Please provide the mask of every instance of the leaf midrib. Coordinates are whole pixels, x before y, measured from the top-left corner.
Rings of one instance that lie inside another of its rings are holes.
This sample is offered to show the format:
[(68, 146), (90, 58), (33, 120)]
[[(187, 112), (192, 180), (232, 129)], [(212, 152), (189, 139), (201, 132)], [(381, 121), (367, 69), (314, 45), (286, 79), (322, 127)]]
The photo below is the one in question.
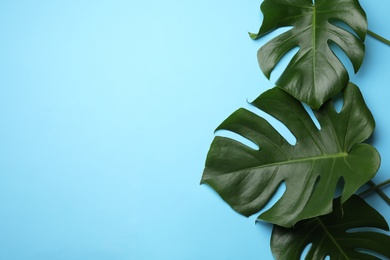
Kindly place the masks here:
[(316, 26), (317, 28), (316, 21), (316, 5), (313, 5), (313, 9), (312, 24), (312, 41), (313, 61), (312, 59), (313, 76), (314, 82), (317, 82), (316, 77), (316, 51), (317, 53), (316, 44)]
[(349, 259), (348, 255), (344, 252), (344, 251), (339, 245), (334, 237), (329, 231), (327, 227), (322, 221), (321, 219), (317, 217), (316, 219), (319, 225), (324, 231), (326, 236), (330, 237), (329, 238), (332, 242), (339, 250), (341, 253), (345, 258), (345, 259)]
[(289, 160), (266, 164), (261, 165), (238, 170), (231, 172), (225, 173), (227, 174), (231, 174), (239, 172), (243, 170), (259, 169), (264, 168), (276, 166), (278, 166), (290, 164), (301, 163), (311, 161), (321, 160), (330, 159), (344, 158), (348, 156), (348, 153), (342, 152), (343, 153), (339, 153), (330, 155), (325, 155), (313, 157), (296, 159), (289, 159)]

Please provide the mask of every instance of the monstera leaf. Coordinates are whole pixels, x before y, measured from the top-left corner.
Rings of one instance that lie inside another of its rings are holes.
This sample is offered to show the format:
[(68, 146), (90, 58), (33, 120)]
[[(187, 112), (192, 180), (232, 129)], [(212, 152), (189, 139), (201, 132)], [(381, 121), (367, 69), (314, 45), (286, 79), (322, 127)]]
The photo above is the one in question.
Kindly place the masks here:
[[(310, 0), (266, 0), (261, 4), (261, 9), (264, 15), (264, 20), (258, 34), (251, 34), (252, 39), (256, 39), (280, 27), (293, 26), (293, 28), (270, 41), (261, 48), (258, 53), (259, 64), (264, 74), (269, 78), (272, 71), (282, 56), (295, 47), (300, 48), (276, 83), (281, 88), (288, 92), (298, 99), (317, 109), (326, 101), (346, 86), (349, 80), (348, 73), (342, 64), (329, 47), (330, 42), (337, 44), (346, 54), (352, 62), (355, 72), (357, 72), (362, 63), (365, 49), (363, 43), (367, 30), (367, 23), (365, 13), (357, 0), (318, 0), (314, 1)], [(334, 21), (342, 21), (355, 31), (358, 37), (346, 30), (334, 25)]]
[(286, 190), (283, 195), (271, 208), (260, 215), (259, 219), (286, 227), (290, 227), (300, 220), (326, 214), (332, 211), (332, 202), (337, 184), (341, 178), (344, 182), (341, 201), (346, 201), (361, 186), (372, 178), (379, 168), (380, 160), (378, 152), (371, 145), (360, 143), (370, 136), (374, 128), (374, 120), (364, 101), (358, 88), (351, 83), (343, 91), (344, 106), (340, 112), (336, 112), (331, 99), (319, 110), (314, 112), (321, 126), (321, 130), (318, 129), (300, 102), (284, 91), (276, 87), (260, 95), (252, 104), (285, 124), (297, 139), (295, 146), (290, 144), (264, 119), (245, 109), (239, 109), (224, 121), (216, 130), (223, 129), (234, 132), (256, 143), (261, 149), (253, 149), (235, 140), (217, 135), (212, 143), (206, 159), (206, 163), (201, 182), (209, 185), (236, 211), (246, 216), (259, 212), (270, 199), (283, 181), (286, 185)]
[[(331, 214), (309, 220), (305, 220), (299, 223), (293, 228), (284, 228), (275, 226), (272, 233), (271, 242), (271, 249), (276, 259), (281, 260), (285, 260), (300, 259), (305, 247), (311, 245), (304, 259), (325, 259), (326, 256), (330, 256), (330, 259), (356, 259), (363, 260), (368, 259), (390, 259), (390, 236), (371, 229), (374, 228), (385, 230), (389, 230), (388, 225), (383, 217), (374, 209), (358, 196), (354, 195), (340, 207), (340, 201), (335, 199), (334, 210)], [(381, 255), (381, 258), (378, 258), (371, 254)]]

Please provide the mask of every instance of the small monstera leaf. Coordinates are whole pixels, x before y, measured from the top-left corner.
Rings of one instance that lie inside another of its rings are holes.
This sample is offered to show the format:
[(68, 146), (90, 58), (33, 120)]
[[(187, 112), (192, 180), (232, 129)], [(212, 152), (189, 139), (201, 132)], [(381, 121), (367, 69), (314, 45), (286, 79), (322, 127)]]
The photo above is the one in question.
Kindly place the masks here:
[(374, 120), (364, 101), (358, 88), (351, 83), (343, 91), (344, 106), (340, 112), (336, 112), (331, 99), (321, 109), (314, 111), (322, 130), (318, 129), (300, 102), (284, 91), (276, 87), (263, 93), (252, 104), (285, 124), (297, 140), (295, 146), (289, 143), (263, 118), (245, 109), (239, 109), (225, 120), (218, 128), (234, 132), (257, 144), (260, 148), (256, 150), (230, 138), (215, 136), (208, 153), (201, 182), (209, 185), (235, 210), (245, 216), (249, 216), (260, 211), (271, 198), (283, 181), (286, 185), (286, 190), (283, 195), (271, 208), (260, 215), (260, 219), (288, 228), (300, 220), (330, 213), (336, 187), (341, 178), (344, 182), (341, 202), (346, 201), (360, 187), (375, 175), (380, 165), (380, 157), (375, 148), (368, 144), (360, 143), (370, 136), (374, 128)]
[[(316, 0), (314, 4), (312, 0), (266, 0), (261, 4), (261, 9), (264, 15), (264, 20), (258, 34), (250, 34), (253, 39), (257, 39), (270, 32), (281, 27), (294, 26), (290, 30), (278, 36), (263, 46), (258, 53), (259, 64), (264, 74), (269, 78), (272, 71), (282, 56), (295, 47), (299, 47), (299, 51), (294, 56), (276, 83), (276, 85), (291, 94), (297, 99), (306, 103), (316, 109), (347, 85), (349, 78), (348, 73), (342, 64), (329, 47), (330, 42), (337, 44), (346, 54), (352, 62), (355, 72), (360, 68), (364, 55), (364, 41), (367, 31), (367, 22), (365, 13), (357, 0)], [(357, 36), (333, 24), (334, 21), (342, 21), (355, 31)]]
[[(293, 228), (286, 228), (274, 226), (271, 239), (271, 249), (276, 259), (281, 260), (285, 260), (300, 259), (305, 247), (311, 245), (304, 259), (325, 259), (326, 256), (330, 256), (330, 259), (338, 259), (342, 260), (355, 259), (363, 260), (370, 259), (390, 259), (390, 236), (371, 229), (375, 228), (389, 231), (387, 221), (374, 209), (358, 196), (354, 195), (340, 207), (340, 199), (336, 199), (334, 205), (334, 210), (331, 214), (309, 220), (305, 220), (299, 223)], [(382, 255), (382, 258), (378, 258), (371, 254)]]

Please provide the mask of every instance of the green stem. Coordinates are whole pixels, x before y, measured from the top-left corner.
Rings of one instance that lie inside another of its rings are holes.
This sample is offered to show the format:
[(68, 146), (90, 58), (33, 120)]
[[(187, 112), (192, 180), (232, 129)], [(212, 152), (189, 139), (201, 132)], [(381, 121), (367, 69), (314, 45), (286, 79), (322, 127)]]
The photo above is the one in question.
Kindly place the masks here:
[(390, 184), (390, 179), (389, 179), (377, 185), (374, 182), (370, 181), (367, 183), (372, 186), (371, 187), (364, 191), (358, 194), (360, 196), (364, 196), (374, 191), (377, 192), (380, 197), (390, 206), (390, 199), (380, 188)]
[(378, 40), (390, 46), (390, 41), (373, 32), (369, 30), (367, 31), (368, 35), (369, 35)]

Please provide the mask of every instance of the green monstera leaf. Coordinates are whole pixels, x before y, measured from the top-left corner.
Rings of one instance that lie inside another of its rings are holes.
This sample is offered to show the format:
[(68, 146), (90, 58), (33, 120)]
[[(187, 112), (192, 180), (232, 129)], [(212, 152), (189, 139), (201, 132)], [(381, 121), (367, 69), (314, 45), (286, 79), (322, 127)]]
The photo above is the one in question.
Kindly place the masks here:
[(332, 209), (332, 202), (337, 184), (341, 178), (344, 182), (342, 194), (342, 202), (346, 201), (360, 187), (375, 175), (380, 165), (380, 157), (375, 148), (368, 144), (360, 143), (370, 136), (374, 128), (374, 120), (364, 101), (358, 88), (351, 83), (343, 91), (344, 104), (340, 112), (336, 111), (331, 99), (320, 109), (314, 112), (321, 126), (319, 130), (301, 103), (284, 91), (276, 87), (263, 93), (252, 104), (285, 124), (297, 140), (295, 146), (289, 143), (263, 118), (245, 109), (239, 109), (225, 120), (218, 128), (234, 132), (257, 144), (259, 149), (253, 149), (231, 138), (216, 136), (209, 150), (201, 182), (209, 185), (236, 211), (246, 216), (252, 215), (260, 211), (271, 198), (283, 181), (286, 185), (286, 190), (283, 195), (271, 208), (260, 215), (260, 219), (288, 228), (300, 220), (330, 213)]
[[(330, 259), (338, 259), (342, 260), (357, 259), (362, 260), (371, 259), (390, 259), (390, 236), (371, 229), (375, 228), (388, 231), (389, 229), (385, 219), (374, 209), (358, 196), (354, 195), (340, 207), (340, 199), (336, 199), (334, 205), (334, 210), (331, 214), (309, 220), (305, 220), (299, 223), (293, 228), (286, 228), (274, 226), (271, 239), (271, 249), (276, 259), (281, 260), (289, 260), (300, 259), (306, 246), (310, 246), (304, 259), (325, 259), (326, 256), (330, 256)], [(374, 254), (381, 257), (375, 257)]]
[[(363, 60), (365, 48), (363, 42), (367, 32), (367, 22), (365, 13), (357, 0), (316, 0), (314, 4), (312, 0), (266, 0), (261, 4), (261, 9), (264, 15), (264, 20), (258, 34), (250, 34), (253, 39), (259, 38), (272, 31), (281, 27), (293, 26), (293, 28), (271, 40), (258, 50), (258, 60), (263, 73), (269, 78), (272, 71), (284, 54), (298, 46), (299, 50), (290, 62), (276, 83), (276, 85), (291, 94), (297, 99), (306, 103), (316, 109), (347, 85), (349, 78), (348, 73), (342, 64), (329, 47), (330, 42), (337, 44), (346, 54), (352, 62), (355, 72), (360, 68)], [(335, 25), (334, 21), (342, 21), (355, 31), (356, 35)]]

